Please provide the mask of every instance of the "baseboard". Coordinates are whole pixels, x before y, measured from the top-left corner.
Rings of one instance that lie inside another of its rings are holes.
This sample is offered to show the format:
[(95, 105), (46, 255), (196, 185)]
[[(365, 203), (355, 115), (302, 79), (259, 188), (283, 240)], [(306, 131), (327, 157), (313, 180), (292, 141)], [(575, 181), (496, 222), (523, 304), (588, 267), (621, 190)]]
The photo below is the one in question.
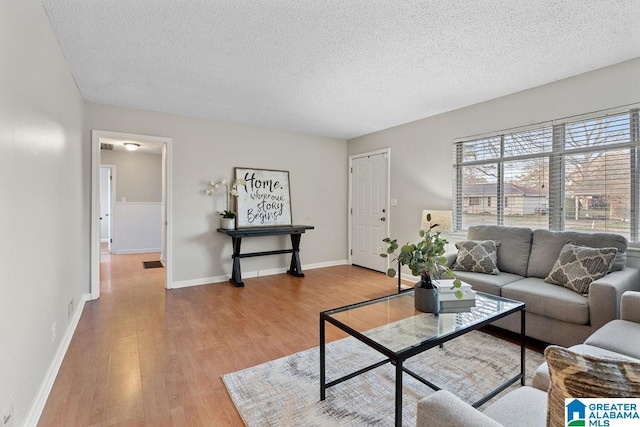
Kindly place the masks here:
[[(224, 275), (222, 276), (215, 276), (182, 281), (172, 282), (169, 289), (175, 289), (201, 285), (225, 282), (228, 282), (231, 276), (229, 275)], [(242, 270), (242, 278), (244, 279), (260, 277), (286, 273), (288, 269), (288, 267), (246, 272)], [(302, 267), (302, 271), (342, 265), (347, 265), (347, 259), (339, 260), (303, 265)]]
[(171, 289), (176, 289), (188, 287), (197, 286), (216, 283), (225, 282), (229, 280), (230, 276), (224, 275), (226, 276), (215, 276), (195, 279), (182, 281), (173, 281), (168, 288)]
[(125, 254), (144, 253), (161, 252), (161, 248), (148, 248), (146, 249), (134, 249), (120, 250), (114, 251), (114, 254)]
[(306, 270), (331, 267), (336, 266), (345, 265), (349, 264), (347, 259), (344, 259), (340, 260), (330, 261), (324, 262), (304, 265), (303, 267), (303, 271)]
[(81, 294), (81, 299), (78, 304), (71, 320), (68, 325), (64, 335), (58, 346), (57, 350), (34, 400), (28, 412), (23, 427), (35, 427), (38, 422), (48, 398), (62, 363), (78, 324), (86, 301), (91, 300), (91, 293)]

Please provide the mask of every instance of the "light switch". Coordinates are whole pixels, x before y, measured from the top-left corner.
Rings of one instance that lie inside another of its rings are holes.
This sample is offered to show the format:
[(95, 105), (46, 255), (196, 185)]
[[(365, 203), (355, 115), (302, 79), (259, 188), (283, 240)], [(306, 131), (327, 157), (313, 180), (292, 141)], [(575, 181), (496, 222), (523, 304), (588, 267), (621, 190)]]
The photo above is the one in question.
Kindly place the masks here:
[(394, 198), (390, 199), (391, 206), (393, 207), (397, 207), (398, 205), (398, 200)]

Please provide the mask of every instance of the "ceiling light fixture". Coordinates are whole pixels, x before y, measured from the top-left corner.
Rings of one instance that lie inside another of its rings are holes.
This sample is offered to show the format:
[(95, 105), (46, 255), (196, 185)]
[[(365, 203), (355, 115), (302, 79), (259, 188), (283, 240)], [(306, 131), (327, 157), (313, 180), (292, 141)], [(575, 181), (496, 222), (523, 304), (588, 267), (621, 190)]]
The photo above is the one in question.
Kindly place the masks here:
[(132, 152), (137, 150), (140, 148), (140, 144), (134, 143), (124, 143), (125, 148), (129, 151), (133, 151)]

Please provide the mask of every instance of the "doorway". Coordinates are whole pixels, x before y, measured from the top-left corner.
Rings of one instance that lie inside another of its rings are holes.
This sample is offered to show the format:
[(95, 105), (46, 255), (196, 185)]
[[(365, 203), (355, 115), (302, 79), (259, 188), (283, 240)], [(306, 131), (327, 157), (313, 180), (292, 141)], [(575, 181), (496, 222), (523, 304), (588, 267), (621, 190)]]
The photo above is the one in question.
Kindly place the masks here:
[[(100, 184), (101, 166), (101, 144), (111, 141), (134, 141), (139, 145), (151, 145), (160, 147), (162, 159), (162, 200), (160, 204), (161, 228), (161, 259), (165, 272), (165, 288), (171, 288), (172, 267), (171, 234), (171, 205), (172, 201), (171, 192), (171, 185), (172, 139), (161, 137), (97, 130), (92, 130), (92, 199), (91, 222), (91, 298), (96, 299), (100, 297), (100, 264), (101, 240), (101, 188)], [(115, 196), (112, 191), (111, 196), (112, 207)], [(113, 219), (113, 209), (109, 219)], [(111, 233), (113, 234), (113, 220)]]
[(350, 182), (349, 187), (350, 198), (349, 245), (349, 260), (351, 264), (382, 272), (386, 271), (386, 260), (379, 256), (382, 239), (389, 236), (389, 224), (390, 150), (386, 149), (350, 156), (349, 161)]

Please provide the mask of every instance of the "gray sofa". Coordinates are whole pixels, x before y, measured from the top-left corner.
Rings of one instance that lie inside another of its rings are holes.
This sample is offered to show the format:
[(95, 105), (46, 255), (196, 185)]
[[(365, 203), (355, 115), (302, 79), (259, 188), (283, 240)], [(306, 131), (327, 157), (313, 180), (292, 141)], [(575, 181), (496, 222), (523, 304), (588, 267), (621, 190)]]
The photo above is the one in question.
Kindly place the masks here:
[[(481, 411), (464, 402), (450, 392), (441, 389), (418, 401), (416, 425), (420, 427), (483, 427), (514, 426), (543, 427), (547, 425), (547, 392), (550, 382), (546, 362), (538, 368), (533, 377), (532, 386), (520, 387), (508, 393)], [(640, 361), (640, 292), (626, 292), (621, 299), (621, 319), (610, 321), (589, 337), (584, 343), (569, 348), (579, 353), (618, 359), (628, 359)]]
[[(640, 290), (640, 270), (626, 266), (627, 241), (622, 235), (606, 233), (556, 232), (545, 230), (532, 230), (528, 228), (497, 226), (474, 226), (469, 228), (467, 238), (471, 240), (495, 240), (500, 242), (497, 251), (497, 266), (500, 272), (496, 275), (464, 271), (455, 271), (456, 277), (472, 285), (475, 290), (524, 302), (526, 306), (526, 335), (542, 341), (567, 347), (582, 342), (590, 335), (608, 322), (620, 317), (620, 300), (623, 293), (629, 290)], [(598, 248), (615, 247), (618, 252), (609, 273), (590, 284), (588, 295), (584, 296), (570, 289), (544, 281), (557, 259), (563, 246), (571, 241), (578, 245)], [(498, 321), (493, 325), (515, 332), (520, 330), (520, 316), (511, 315)], [(453, 254), (447, 254), (450, 268), (457, 257)]]

